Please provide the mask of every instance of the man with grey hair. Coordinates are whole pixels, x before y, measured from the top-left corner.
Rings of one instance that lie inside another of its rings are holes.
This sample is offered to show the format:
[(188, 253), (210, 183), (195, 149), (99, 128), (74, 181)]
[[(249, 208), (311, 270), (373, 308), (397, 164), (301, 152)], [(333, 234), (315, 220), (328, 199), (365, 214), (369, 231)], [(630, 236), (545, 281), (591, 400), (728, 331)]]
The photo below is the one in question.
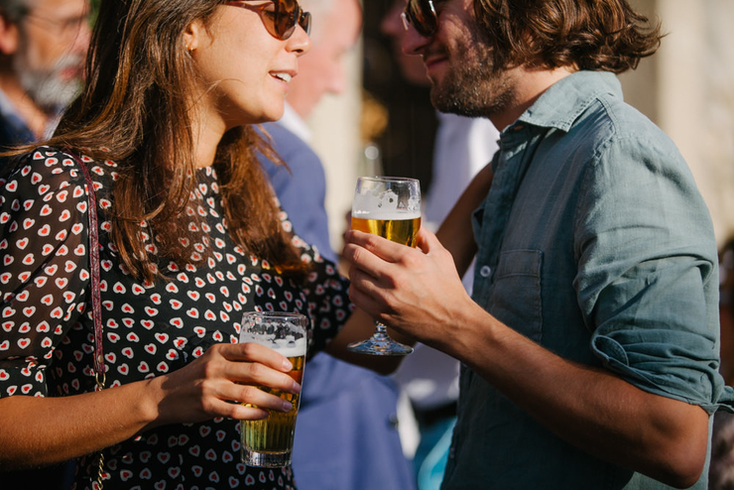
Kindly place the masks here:
[(59, 114), (76, 96), (82, 75), (83, 66), (90, 37), (90, 28), (88, 23), (89, 5), (87, 0), (0, 0), (0, 151), (17, 144), (28, 143), (49, 136), (53, 130)]
[[(323, 353), (314, 357), (307, 365), (294, 444), (293, 465), (299, 490), (331, 490), (414, 489), (415, 485), (409, 463), (403, 455), (398, 433), (395, 427), (398, 389), (392, 379), (341, 361)], [(361, 25), (361, 8), (358, 0), (301, 0), (300, 5), (313, 16), (312, 45), (309, 52), (299, 59), (299, 74), (290, 82), (285, 114), (279, 122), (264, 125), (281, 157), (288, 165), (288, 170), (262, 158), (262, 163), (269, 176), (274, 189), (298, 236), (318, 249), (322, 256), (337, 262), (338, 258), (330, 246), (327, 214), (324, 205), (326, 189), (325, 171), (319, 158), (309, 145), (310, 132), (305, 120), (325, 94), (340, 94), (347, 88), (347, 78), (344, 68), (344, 56), (356, 44)]]

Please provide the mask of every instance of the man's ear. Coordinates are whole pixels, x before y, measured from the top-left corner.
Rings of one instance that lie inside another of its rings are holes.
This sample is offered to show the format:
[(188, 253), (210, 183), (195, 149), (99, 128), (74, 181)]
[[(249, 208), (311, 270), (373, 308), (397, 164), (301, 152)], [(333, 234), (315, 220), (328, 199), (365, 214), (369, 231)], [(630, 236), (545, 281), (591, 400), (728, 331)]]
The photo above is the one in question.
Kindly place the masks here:
[(20, 34), (17, 25), (11, 22), (4, 16), (0, 14), (0, 54), (11, 55), (17, 51), (18, 47)]

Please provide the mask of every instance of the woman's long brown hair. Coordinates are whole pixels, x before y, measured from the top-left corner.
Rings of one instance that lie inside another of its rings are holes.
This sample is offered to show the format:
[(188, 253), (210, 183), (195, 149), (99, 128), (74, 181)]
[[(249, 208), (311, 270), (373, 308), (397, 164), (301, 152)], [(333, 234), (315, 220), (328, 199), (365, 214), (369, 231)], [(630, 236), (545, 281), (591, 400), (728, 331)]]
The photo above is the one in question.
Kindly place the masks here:
[[(49, 145), (76, 149), (94, 158), (115, 160), (118, 177), (111, 190), (115, 211), (111, 217), (112, 236), (124, 265), (139, 279), (153, 281), (157, 275), (155, 261), (144, 248), (140, 225), (144, 220), (161, 256), (186, 263), (192, 263), (190, 244), (209, 242), (201, 226), (189, 227), (190, 221), (201, 218), (186, 215), (186, 205), (196, 186), (196, 167), (190, 107), (195, 78), (193, 60), (185, 50), (183, 33), (192, 20), (201, 19), (206, 26), (222, 0), (102, 0), (86, 64), (87, 85), (83, 93), (67, 111)], [(257, 150), (272, 158), (277, 158), (267, 141), (250, 125), (228, 130), (219, 145), (214, 165), (219, 178), (224, 212), (230, 235), (244, 250), (286, 270), (302, 272), (304, 266), (280, 226), (270, 187), (255, 155)]]

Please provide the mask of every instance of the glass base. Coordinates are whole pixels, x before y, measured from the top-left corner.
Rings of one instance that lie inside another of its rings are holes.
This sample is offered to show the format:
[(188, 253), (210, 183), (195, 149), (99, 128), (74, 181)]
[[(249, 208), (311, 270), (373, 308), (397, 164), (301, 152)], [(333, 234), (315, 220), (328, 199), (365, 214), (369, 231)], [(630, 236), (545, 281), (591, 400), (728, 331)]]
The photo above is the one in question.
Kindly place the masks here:
[(242, 462), (248, 466), (256, 467), (277, 468), (289, 466), (291, 465), (292, 455), (292, 451), (282, 452), (261, 452), (249, 450), (243, 448), (241, 456), (242, 458)]
[(386, 336), (382, 337), (374, 336), (372, 338), (350, 344), (346, 347), (349, 351), (357, 353), (373, 355), (394, 356), (401, 356), (411, 354), (415, 350), (411, 347), (397, 342)]

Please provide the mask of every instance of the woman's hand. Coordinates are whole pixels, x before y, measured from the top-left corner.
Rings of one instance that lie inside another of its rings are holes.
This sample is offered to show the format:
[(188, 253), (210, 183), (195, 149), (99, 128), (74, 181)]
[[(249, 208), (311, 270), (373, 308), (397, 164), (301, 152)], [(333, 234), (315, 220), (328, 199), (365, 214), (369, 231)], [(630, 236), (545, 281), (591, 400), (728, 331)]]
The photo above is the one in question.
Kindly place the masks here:
[[(287, 359), (269, 348), (251, 343), (239, 344), (217, 344), (209, 348), (204, 355), (182, 368), (170, 374), (94, 392), (64, 397), (35, 397), (18, 395), (0, 399), (0, 470), (54, 463), (91, 453), (120, 442), (157, 426), (173, 423), (193, 423), (220, 417), (230, 417), (234, 419), (255, 419), (267, 417), (267, 410), (289, 411), (290, 404), (255, 387), (257, 385), (296, 394), (301, 388), (287, 373), (293, 368)], [(254, 404), (261, 408), (247, 407), (239, 403)]]
[[(293, 367), (287, 359), (272, 349), (253, 343), (237, 344), (215, 344), (206, 351), (204, 355), (182, 368), (168, 375), (151, 380), (155, 390), (156, 404), (158, 413), (152, 426), (170, 423), (186, 423), (197, 422), (217, 417), (226, 417), (234, 419), (257, 419), (266, 417), (269, 410), (288, 412), (291, 408), (291, 404), (275, 395), (269, 394), (256, 387), (260, 386), (295, 394), (300, 392), (300, 385), (287, 374)], [(258, 407), (246, 406), (242, 404), (254, 405)]]

